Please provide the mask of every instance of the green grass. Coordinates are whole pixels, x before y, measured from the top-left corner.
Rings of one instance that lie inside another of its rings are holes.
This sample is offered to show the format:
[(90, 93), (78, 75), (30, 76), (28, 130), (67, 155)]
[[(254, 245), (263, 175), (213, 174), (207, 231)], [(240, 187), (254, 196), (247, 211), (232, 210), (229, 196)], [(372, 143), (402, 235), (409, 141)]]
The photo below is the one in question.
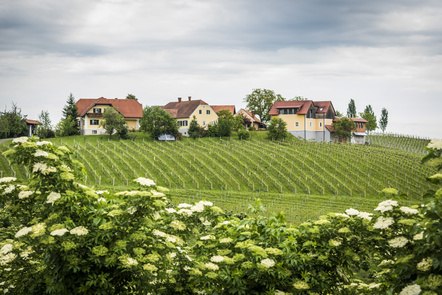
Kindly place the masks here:
[[(266, 132), (252, 132), (252, 140), (240, 141), (234, 133), (231, 138), (204, 138), (195, 140), (188, 138), (175, 142), (158, 142), (141, 133), (131, 133), (132, 140), (120, 140), (116, 137), (100, 136), (78, 136), (50, 139), (55, 145), (64, 145), (73, 151), (73, 157), (84, 163), (88, 175), (81, 182), (97, 189), (121, 190), (135, 187), (133, 179), (141, 176), (153, 179), (160, 185), (170, 188), (173, 202), (194, 201), (204, 199), (213, 201), (222, 208), (236, 212), (244, 212), (249, 204), (257, 197), (261, 198), (268, 212), (284, 211), (289, 219), (294, 222), (316, 217), (329, 212), (341, 212), (350, 207), (370, 212), (380, 200), (379, 191), (387, 187), (393, 187), (410, 196), (406, 201), (410, 203), (421, 202), (424, 193), (429, 187), (424, 178), (434, 173), (433, 168), (419, 164), (423, 154), (405, 150), (403, 140), (400, 148), (394, 148), (394, 139), (387, 148), (379, 144), (369, 146), (359, 145), (307, 142), (292, 138), (283, 142), (273, 142), (266, 139)], [(6, 159), (0, 155), (0, 173), (4, 176), (16, 176), (21, 179), (27, 178), (25, 168), (16, 166), (10, 167)], [(7, 143), (0, 146), (3, 152), (6, 148)]]

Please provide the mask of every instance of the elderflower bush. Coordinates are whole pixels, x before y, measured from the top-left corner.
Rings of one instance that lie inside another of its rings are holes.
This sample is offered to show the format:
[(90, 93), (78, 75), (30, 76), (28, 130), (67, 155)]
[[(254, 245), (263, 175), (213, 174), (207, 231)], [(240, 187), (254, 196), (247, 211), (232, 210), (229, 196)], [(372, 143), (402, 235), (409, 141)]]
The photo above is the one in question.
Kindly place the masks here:
[[(442, 240), (440, 226), (441, 167), (439, 143), (430, 144), (429, 155), (424, 159), (439, 168), (439, 173), (428, 179), (440, 188), (429, 192), (432, 202), (422, 207), (405, 206), (397, 200), (397, 191), (389, 188), (382, 192), (388, 197), (376, 207), (373, 214), (350, 208), (343, 213), (331, 214), (294, 226), (287, 224), (282, 213), (268, 218), (261, 217), (264, 206), (258, 202), (250, 208), (252, 216), (241, 220), (232, 218), (210, 202), (204, 201), (173, 206), (167, 198), (167, 189), (158, 186), (151, 180), (141, 177), (133, 180), (139, 185), (139, 189), (119, 192), (95, 191), (80, 184), (83, 170), (81, 164), (72, 160), (69, 149), (21, 137), (13, 142), (14, 147), (5, 153), (13, 161), (26, 164), (31, 177), (28, 183), (20, 183), (13, 177), (0, 179), (0, 292), (12, 294), (64, 294), (70, 292), (82, 294), (318, 294), (436, 294), (442, 288), (441, 261)], [(368, 282), (354, 279), (353, 269), (367, 270)]]

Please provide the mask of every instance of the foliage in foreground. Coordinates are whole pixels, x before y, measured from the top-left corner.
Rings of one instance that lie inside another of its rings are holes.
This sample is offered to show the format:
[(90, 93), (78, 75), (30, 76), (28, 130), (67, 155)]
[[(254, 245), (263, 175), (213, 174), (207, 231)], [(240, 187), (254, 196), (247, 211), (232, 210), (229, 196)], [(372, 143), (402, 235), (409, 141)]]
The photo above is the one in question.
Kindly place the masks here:
[[(296, 227), (286, 224), (281, 214), (266, 219), (261, 216), (263, 208), (259, 202), (250, 207), (252, 217), (241, 219), (233, 218), (209, 202), (203, 201), (193, 204), (183, 204), (173, 207), (165, 195), (166, 189), (156, 186), (154, 182), (145, 178), (136, 179), (140, 189), (112, 194), (102, 191), (98, 192), (77, 183), (81, 178), (81, 164), (72, 160), (66, 147), (55, 147), (49, 142), (35, 142), (26, 138), (18, 138), (13, 141), (14, 147), (5, 153), (14, 162), (27, 163), (31, 176), (28, 183), (20, 185), (14, 177), (0, 178), (1, 206), (0, 221), (0, 291), (11, 294), (196, 294), (356, 294), (436, 294), (442, 286), (441, 184), (442, 174), (431, 176), (429, 180), (439, 185), (439, 190), (427, 192), (433, 201), (427, 205), (411, 207), (400, 206), (397, 200), (387, 200), (379, 204), (374, 215), (349, 208), (344, 214), (329, 214), (316, 221), (304, 223)], [(429, 146), (429, 153), (424, 160), (433, 162), (441, 172), (442, 141), (433, 141)], [(363, 282), (354, 279), (351, 271), (356, 268), (367, 270), (367, 281)], [(383, 190), (385, 194), (394, 197), (398, 192), (392, 188)]]

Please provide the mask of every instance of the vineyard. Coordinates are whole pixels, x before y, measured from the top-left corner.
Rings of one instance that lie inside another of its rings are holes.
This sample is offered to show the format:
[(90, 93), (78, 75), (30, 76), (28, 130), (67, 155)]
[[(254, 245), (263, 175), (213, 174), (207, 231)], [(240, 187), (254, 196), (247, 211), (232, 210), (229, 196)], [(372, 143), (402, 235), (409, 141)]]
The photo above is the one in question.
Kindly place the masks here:
[[(422, 153), (407, 151), (403, 148), (385, 147), (388, 138), (371, 136), (372, 146), (345, 144), (318, 143), (295, 140), (287, 142), (274, 142), (257, 138), (247, 141), (232, 139), (207, 138), (198, 140), (187, 139), (175, 142), (163, 142), (151, 141), (144, 138), (122, 141), (110, 140), (106, 137), (89, 136), (51, 139), (55, 145), (64, 145), (74, 152), (74, 158), (83, 163), (87, 172), (83, 183), (101, 190), (123, 190), (134, 185), (131, 180), (140, 176), (152, 179), (161, 186), (170, 188), (173, 202), (193, 201), (202, 199), (211, 200), (227, 210), (243, 213), (255, 198), (261, 198), (269, 212), (284, 211), (290, 220), (299, 221), (330, 212), (338, 212), (350, 207), (362, 210), (371, 210), (380, 199), (379, 191), (388, 187), (396, 188), (399, 192), (412, 197), (409, 202), (419, 199), (429, 187), (424, 178), (435, 170), (420, 164)], [(0, 156), (0, 176), (15, 176), (22, 179), (27, 177), (27, 172), (24, 167), (11, 166), (5, 158)], [(7, 150), (7, 144), (2, 144), (2, 151)], [(382, 145), (374, 142), (385, 142)], [(418, 149), (418, 144), (413, 145)]]

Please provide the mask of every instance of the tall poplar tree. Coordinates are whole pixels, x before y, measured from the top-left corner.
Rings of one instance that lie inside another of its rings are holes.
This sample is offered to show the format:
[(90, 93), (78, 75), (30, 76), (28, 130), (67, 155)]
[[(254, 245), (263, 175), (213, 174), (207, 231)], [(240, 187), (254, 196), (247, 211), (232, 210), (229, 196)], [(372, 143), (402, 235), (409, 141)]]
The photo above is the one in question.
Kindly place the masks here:
[(356, 118), (356, 113), (357, 115), (356, 110), (355, 101), (352, 99), (351, 99), (348, 105), (347, 113), (347, 117), (350, 118)]
[(381, 116), (379, 122), (379, 126), (383, 133), (384, 132), (388, 124), (388, 112), (384, 107), (381, 112)]

